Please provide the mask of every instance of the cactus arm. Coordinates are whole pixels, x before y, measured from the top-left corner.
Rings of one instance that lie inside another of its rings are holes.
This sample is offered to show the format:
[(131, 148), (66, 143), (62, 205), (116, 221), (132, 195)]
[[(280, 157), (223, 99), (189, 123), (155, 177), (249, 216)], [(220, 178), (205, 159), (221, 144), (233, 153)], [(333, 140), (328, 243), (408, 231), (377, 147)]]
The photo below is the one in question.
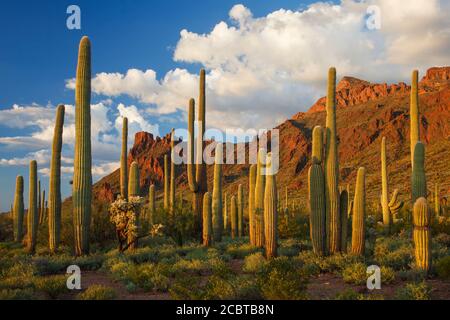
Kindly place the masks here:
[(417, 143), (420, 139), (420, 135), (419, 118), (420, 117), (419, 110), (418, 80), (419, 74), (418, 70), (414, 70), (412, 74), (411, 92), (410, 103), (410, 138), (411, 154), (412, 168), (414, 164), (414, 150)]

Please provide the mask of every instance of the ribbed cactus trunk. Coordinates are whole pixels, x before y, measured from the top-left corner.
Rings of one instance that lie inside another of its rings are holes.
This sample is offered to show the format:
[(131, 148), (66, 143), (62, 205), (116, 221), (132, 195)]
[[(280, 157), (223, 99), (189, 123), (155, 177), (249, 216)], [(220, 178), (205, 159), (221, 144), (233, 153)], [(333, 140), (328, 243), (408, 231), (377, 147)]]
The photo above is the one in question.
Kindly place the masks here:
[(359, 255), (365, 255), (365, 204), (366, 200), (365, 191), (365, 168), (360, 168), (358, 171), (356, 185), (355, 190), (355, 194), (353, 210), (352, 233), (352, 254)]
[(348, 227), (348, 200), (349, 196), (347, 190), (342, 190), (340, 194), (340, 206), (341, 228), (341, 251), (345, 253), (347, 252)]
[(212, 217), (214, 240), (216, 242), (220, 242), (222, 239), (223, 224), (223, 220), (222, 193), (222, 173), (223, 151), (223, 144), (217, 144), (215, 151), (214, 181), (213, 187), (212, 204)]
[(258, 159), (256, 179), (255, 192), (255, 246), (260, 248), (264, 247), (265, 243), (264, 234), (264, 202), (265, 180), (265, 168), (264, 164), (266, 156), (266, 152), (265, 149), (260, 149), (258, 155)]
[(436, 217), (440, 216), (441, 211), (440, 206), (439, 186), (439, 184), (437, 183), (435, 183), (434, 200), (434, 207), (435, 215)]
[(312, 165), (308, 172), (309, 191), (310, 228), (310, 235), (313, 247), (313, 250), (317, 255), (322, 256), (326, 255), (326, 219), (324, 175), (322, 167), (323, 143), (323, 129), (319, 126), (314, 128), (313, 132)]
[(50, 252), (55, 253), (58, 249), (60, 241), (61, 225), (61, 156), (65, 107), (64, 105), (59, 105), (57, 109), (53, 139), (52, 152), (52, 157), (50, 167), (49, 192), (48, 203), (49, 207), (48, 214), (49, 244)]
[(175, 165), (175, 131), (176, 130), (172, 129), (171, 134), (171, 147), (170, 168), (171, 166), (170, 173), (170, 189), (169, 202), (169, 206), (171, 214), (174, 214), (175, 209), (176, 193), (176, 187), (175, 182), (176, 178)]
[(425, 145), (420, 141), (416, 143), (415, 151), (414, 149), (413, 168), (411, 181), (412, 189), (412, 203), (415, 204), (416, 200), (422, 197), (427, 198), (427, 186), (425, 170)]
[(230, 231), (230, 221), (228, 205), (228, 195), (226, 192), (224, 196), (223, 213), (223, 223), (225, 233)]
[(382, 184), (381, 207), (382, 205), (383, 222), (384, 226), (390, 229), (391, 223), (391, 216), (389, 206), (389, 202), (388, 197), (389, 193), (388, 186), (387, 160), (386, 147), (386, 139), (387, 138), (383, 137), (381, 147), (381, 168)]
[(22, 242), (24, 233), (23, 230), (24, 208), (24, 195), (23, 197), (24, 189), (24, 180), (22, 176), (17, 176), (16, 180), (16, 184), (14, 202), (13, 210), (14, 238), (14, 242)]
[(92, 166), (91, 147), (91, 111), (90, 107), (91, 97), (91, 46), (90, 41), (87, 37), (83, 37), (80, 43), (77, 71), (76, 84), (75, 130), (75, 150), (74, 165), (73, 188), (72, 198), (73, 200), (73, 209), (75, 248), (75, 253), (78, 257), (89, 253), (89, 233), (91, 217), (92, 181), (92, 174), (91, 170)]
[(428, 272), (431, 268), (431, 229), (430, 231), (431, 216), (427, 201), (425, 198), (421, 197), (415, 203), (413, 211), (413, 221), (414, 227), (413, 232), (413, 236), (415, 247), (415, 256), (416, 266), (420, 269)]
[(169, 157), (168, 155), (164, 155), (164, 200), (163, 198), (164, 205), (164, 209), (169, 211), (170, 207), (170, 181), (169, 162)]
[(241, 184), (239, 184), (238, 189), (238, 233), (239, 237), (243, 237), (244, 235), (244, 216), (243, 218), (244, 212), (244, 202), (243, 185)]
[[(139, 197), (140, 195), (140, 180), (139, 167), (137, 163), (138, 162), (133, 162), (130, 167), (129, 183), (128, 190), (128, 196), (131, 197)], [(137, 237), (129, 237), (128, 239), (128, 243), (130, 244), (129, 248), (132, 249), (136, 249), (138, 245), (138, 242)], [(135, 217), (136, 225), (139, 230), (140, 220), (140, 212), (138, 211), (136, 212), (135, 213)]]
[(212, 210), (211, 197), (209, 192), (208, 192), (204, 194), (203, 207), (203, 233), (202, 231), (203, 237), (202, 235), (203, 240), (203, 244), (206, 248), (207, 247), (211, 246), (213, 241), (213, 235), (212, 214)]
[(414, 70), (412, 74), (411, 92), (410, 103), (410, 142), (411, 154), (412, 170), (414, 166), (414, 153), (415, 147), (418, 141), (420, 141), (420, 129), (419, 120), (420, 116), (419, 111), (419, 105), (418, 84), (418, 80), (419, 74), (418, 70)]
[(257, 165), (252, 165), (250, 166), (249, 177), (249, 201), (248, 205), (249, 215), (249, 233), (250, 243), (251, 245), (255, 245), (255, 210), (254, 206), (255, 202), (255, 187), (256, 183)]
[(278, 219), (277, 204), (277, 190), (275, 174), (271, 169), (271, 152), (267, 156), (268, 171), (266, 177), (265, 189), (264, 198), (264, 212), (265, 244), (265, 248), (266, 258), (268, 259), (277, 257), (277, 252), (278, 230), (277, 223)]
[(339, 178), (339, 172), (337, 146), (336, 112), (336, 69), (330, 67), (328, 79), (328, 90), (326, 108), (327, 113), (326, 120), (326, 137), (325, 160), (325, 185), (326, 207), (327, 244), (328, 252), (332, 254), (340, 251), (340, 247), (341, 225), (340, 221), (339, 198), (340, 196), (338, 188)]
[(43, 190), (42, 195), (41, 203), (40, 207), (41, 209), (39, 217), (39, 224), (42, 225), (46, 218), (46, 192), (47, 191)]
[(235, 196), (232, 196), (231, 201), (231, 210), (230, 214), (231, 222), (231, 235), (232, 239), (234, 239), (238, 237), (238, 207), (237, 200)]
[(41, 182), (42, 181), (38, 180), (38, 224), (41, 224), (42, 214), (42, 197)]
[(37, 237), (39, 215), (37, 205), (38, 200), (37, 187), (37, 164), (34, 160), (30, 162), (29, 183), (29, 206), (27, 216), (27, 249), (29, 253), (33, 254), (35, 253)]
[(391, 198), (391, 200), (388, 204), (392, 220), (397, 216), (400, 210), (403, 206), (403, 202), (398, 199), (398, 195), (399, 193), (398, 189), (395, 189)]
[(156, 210), (156, 201), (155, 186), (153, 185), (152, 184), (149, 188), (149, 193), (148, 218), (149, 224), (152, 225), (154, 224), (154, 218)]
[(123, 119), (122, 134), (121, 158), (120, 177), (120, 191), (122, 199), (127, 200), (128, 198), (128, 162), (127, 158), (128, 154), (128, 118), (124, 117)]

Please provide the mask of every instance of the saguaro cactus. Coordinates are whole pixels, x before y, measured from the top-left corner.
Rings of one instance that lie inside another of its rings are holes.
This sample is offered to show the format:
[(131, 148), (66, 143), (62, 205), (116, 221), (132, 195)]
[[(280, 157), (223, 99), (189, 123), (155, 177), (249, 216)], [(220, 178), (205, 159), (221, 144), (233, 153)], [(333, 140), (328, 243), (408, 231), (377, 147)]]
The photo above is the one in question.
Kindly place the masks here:
[(122, 134), (121, 158), (120, 177), (120, 187), (121, 197), (126, 200), (128, 199), (128, 162), (127, 158), (128, 154), (128, 118), (124, 117), (123, 119)]
[(223, 213), (223, 221), (224, 231), (227, 232), (230, 230), (230, 222), (228, 206), (228, 195), (226, 192), (224, 196)]
[(38, 202), (37, 193), (37, 162), (33, 160), (30, 162), (29, 183), (29, 206), (27, 216), (27, 248), (28, 252), (32, 254), (35, 252), (37, 236), (38, 226), (38, 222), (39, 214), (37, 208), (37, 200)]
[(169, 159), (168, 155), (164, 155), (164, 208), (165, 210), (169, 210), (170, 206), (170, 182), (169, 163)]
[(156, 201), (155, 186), (153, 185), (152, 184), (149, 188), (149, 204), (148, 208), (149, 212), (149, 216), (148, 217), (150, 225), (154, 224), (154, 217), (156, 210)]
[(440, 208), (440, 203), (439, 188), (439, 184), (437, 183), (435, 183), (434, 199), (434, 203), (435, 217), (440, 216), (441, 209)]
[(412, 203), (415, 203), (417, 199), (422, 197), (427, 198), (427, 187), (425, 171), (425, 147), (423, 143), (419, 141), (416, 145), (414, 152), (413, 168), (412, 175)]
[(78, 61), (76, 83), (75, 133), (75, 150), (74, 165), (73, 188), (72, 199), (73, 197), (73, 209), (75, 249), (75, 255), (80, 256), (89, 253), (89, 233), (91, 217), (92, 181), (92, 174), (91, 170), (92, 166), (91, 147), (91, 112), (90, 108), (91, 94), (91, 46), (90, 41), (87, 37), (83, 37), (80, 43)]
[(23, 239), (23, 230), (24, 208), (24, 200), (23, 196), (24, 188), (24, 180), (22, 176), (17, 176), (16, 181), (16, 187), (15, 192), (13, 212), (14, 234), (14, 242), (21, 242)]
[(41, 208), (42, 202), (42, 193), (41, 186), (41, 182), (38, 178), (38, 223), (41, 224), (41, 216), (42, 206)]
[(208, 192), (204, 194), (203, 207), (203, 245), (207, 247), (211, 245), (213, 240), (212, 214), (211, 197), (209, 192)]
[(244, 210), (244, 199), (243, 188), (242, 184), (239, 184), (238, 189), (238, 233), (239, 237), (243, 237), (244, 233), (244, 216), (243, 218)]
[(54, 132), (52, 150), (52, 157), (50, 167), (49, 192), (48, 202), (49, 206), (48, 214), (49, 244), (50, 251), (53, 253), (57, 250), (60, 242), (61, 218), (61, 155), (65, 109), (65, 105), (59, 105), (57, 109)]
[(413, 236), (415, 247), (415, 256), (416, 266), (420, 269), (428, 272), (431, 267), (431, 232), (430, 228), (431, 216), (427, 201), (425, 198), (421, 197), (415, 203), (413, 211), (413, 223), (414, 225)]
[(170, 211), (173, 215), (174, 214), (175, 206), (176, 192), (175, 179), (176, 181), (175, 162), (175, 131), (176, 130), (172, 129), (171, 134), (171, 151), (170, 168), (171, 166), (170, 173), (170, 192), (169, 201)]
[(238, 208), (237, 201), (235, 196), (232, 196), (231, 201), (231, 210), (230, 214), (231, 222), (231, 236), (234, 240), (238, 235)]
[(323, 145), (323, 132), (321, 127), (315, 127), (313, 133), (313, 142), (312, 165), (308, 172), (309, 192), (310, 225), (310, 234), (314, 252), (318, 255), (322, 256), (326, 254), (326, 226), (325, 222), (326, 214), (325, 203), (326, 205), (325, 196), (324, 176), (321, 164)]
[(326, 108), (327, 113), (326, 120), (326, 137), (325, 160), (325, 185), (326, 207), (326, 216), (327, 236), (328, 252), (332, 254), (340, 251), (340, 247), (341, 225), (340, 221), (339, 198), (340, 196), (338, 188), (339, 178), (339, 169), (337, 147), (336, 111), (336, 69), (330, 67), (328, 79), (328, 90)]
[(256, 176), (257, 174), (257, 165), (251, 165), (249, 173), (249, 202), (248, 206), (249, 214), (249, 232), (250, 244), (255, 246), (255, 207), (254, 209), (255, 195)]
[(348, 228), (348, 200), (349, 196), (347, 190), (342, 190), (340, 194), (340, 205), (341, 233), (341, 251), (345, 253), (347, 252), (347, 248)]
[[(139, 167), (137, 163), (138, 162), (133, 162), (130, 167), (129, 183), (128, 190), (128, 196), (131, 197), (136, 197), (140, 196), (140, 180)], [(135, 237), (129, 237), (128, 242), (130, 244), (129, 248), (134, 249), (138, 247), (137, 238)], [(139, 218), (140, 212), (135, 212), (135, 217), (136, 225), (139, 229), (139, 223), (140, 225)]]
[(356, 255), (364, 255), (365, 251), (365, 168), (360, 168), (358, 172), (355, 190), (355, 194), (353, 212), (352, 235), (352, 253)]
[(270, 152), (267, 156), (266, 165), (267, 163), (267, 173), (265, 186), (264, 205), (264, 214), (265, 236), (265, 246), (266, 258), (273, 258), (277, 256), (277, 248), (278, 230), (277, 223), (278, 219), (277, 204), (277, 188), (276, 183), (275, 174), (272, 169), (271, 160), (272, 155)]
[[(202, 225), (202, 207), (203, 197), (207, 190), (207, 177), (206, 164), (203, 160), (203, 154), (205, 145), (204, 141), (205, 125), (206, 96), (205, 89), (205, 81), (206, 75), (205, 70), (202, 69), (200, 73), (199, 107), (198, 118), (198, 130), (196, 155), (195, 156), (194, 141), (195, 102), (192, 98), (189, 103), (188, 122), (188, 164), (187, 168), (188, 172), (188, 178), (190, 190), (194, 193), (193, 202), (193, 210), (197, 218), (196, 225), (196, 229), (199, 229)], [(196, 160), (196, 168), (194, 173), (194, 156)]]
[(386, 139), (387, 138), (383, 137), (381, 147), (381, 164), (382, 186), (382, 190), (381, 201), (383, 217), (383, 224), (389, 229), (391, 225), (391, 218), (389, 206), (388, 193), (389, 195), (388, 186), (388, 179), (387, 166), (386, 143)]
[(223, 144), (217, 144), (215, 151), (214, 181), (212, 200), (212, 213), (213, 233), (215, 242), (220, 242), (222, 239), (223, 222), (222, 191), (222, 173), (223, 151)]
[(414, 153), (415, 147), (417, 143), (420, 139), (420, 135), (419, 116), (420, 118), (419, 109), (418, 81), (419, 74), (418, 70), (414, 70), (412, 74), (411, 94), (410, 101), (410, 140), (412, 169), (414, 166)]
[(266, 156), (266, 149), (260, 149), (258, 155), (257, 173), (256, 177), (255, 194), (255, 203), (254, 207), (255, 209), (255, 246), (262, 248), (265, 244), (264, 235), (264, 203), (265, 181), (265, 166), (264, 164)]
[(42, 195), (41, 203), (40, 207), (39, 222), (40, 226), (43, 223), (46, 217), (46, 192), (47, 191), (43, 190)]
[(396, 217), (403, 206), (403, 201), (399, 201), (398, 196), (399, 192), (398, 189), (395, 189), (393, 193), (390, 201), (388, 205), (390, 210), (391, 218)]

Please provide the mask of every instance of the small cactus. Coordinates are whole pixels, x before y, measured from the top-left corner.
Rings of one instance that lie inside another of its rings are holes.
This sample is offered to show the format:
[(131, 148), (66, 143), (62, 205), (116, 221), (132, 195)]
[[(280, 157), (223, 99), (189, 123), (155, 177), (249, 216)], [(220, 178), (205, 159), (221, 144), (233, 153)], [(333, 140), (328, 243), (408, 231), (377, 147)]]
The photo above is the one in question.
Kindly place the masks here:
[(34, 160), (30, 162), (29, 183), (29, 206), (27, 216), (27, 249), (29, 253), (34, 254), (35, 252), (37, 237), (39, 213), (38, 214), (37, 203), (38, 199), (37, 190), (37, 164)]
[(252, 165), (250, 166), (249, 177), (249, 203), (248, 207), (249, 213), (249, 233), (250, 243), (251, 245), (255, 245), (255, 210), (254, 206), (255, 202), (255, 189), (256, 181), (257, 169), (257, 165)]
[(24, 189), (24, 180), (22, 176), (18, 176), (16, 179), (16, 186), (15, 193), (13, 210), (14, 236), (14, 242), (22, 242), (24, 233), (23, 230), (24, 208), (24, 195), (23, 197)]
[(204, 194), (203, 207), (203, 246), (208, 247), (212, 245), (213, 237), (212, 215), (211, 197), (209, 192), (208, 192)]
[(243, 218), (244, 210), (244, 201), (243, 188), (242, 184), (239, 184), (238, 189), (238, 235), (239, 237), (243, 237), (243, 236), (244, 230), (243, 232), (244, 226), (244, 216)]
[(128, 162), (127, 158), (128, 154), (128, 120), (125, 116), (123, 119), (122, 134), (121, 158), (120, 177), (120, 190), (122, 199), (127, 200), (128, 198)]
[(277, 257), (278, 226), (277, 225), (278, 218), (277, 205), (277, 190), (275, 174), (272, 170), (271, 161), (272, 154), (270, 152), (267, 156), (266, 165), (268, 166), (265, 186), (264, 201), (264, 215), (265, 237), (265, 251), (267, 259)]
[(231, 221), (231, 235), (232, 239), (234, 239), (238, 237), (238, 208), (237, 201), (235, 196), (232, 196), (231, 201), (231, 209), (230, 215)]
[(353, 211), (352, 232), (352, 253), (356, 255), (365, 255), (365, 190), (365, 168), (360, 168), (358, 172), (355, 190), (355, 195)]
[(156, 201), (155, 186), (152, 184), (149, 188), (149, 197), (148, 216), (149, 214), (148, 218), (150, 225), (153, 225), (154, 223), (154, 218), (156, 211)]
[[(137, 162), (133, 162), (130, 167), (129, 181), (128, 192), (128, 196), (131, 197), (139, 197), (140, 195), (140, 181), (139, 168)], [(129, 249), (133, 249), (137, 248), (138, 244), (137, 238), (130, 237), (128, 240), (129, 245), (130, 243)], [(135, 216), (136, 225), (139, 229), (139, 212), (135, 212), (136, 218)]]
[(427, 201), (424, 197), (420, 197), (415, 203), (413, 211), (413, 221), (414, 227), (413, 232), (413, 236), (415, 247), (415, 256), (416, 266), (420, 269), (428, 272), (431, 268), (431, 229), (430, 231), (431, 216)]
[(427, 198), (427, 187), (424, 162), (425, 160), (425, 147), (423, 143), (419, 141), (416, 145), (414, 152), (413, 168), (411, 181), (412, 189), (412, 203), (415, 203), (417, 199), (422, 197)]
[(223, 222), (222, 194), (222, 173), (223, 151), (223, 144), (217, 144), (215, 154), (214, 179), (213, 193), (212, 200), (212, 210), (213, 214), (212, 218), (214, 239), (215, 242), (220, 242), (222, 239)]

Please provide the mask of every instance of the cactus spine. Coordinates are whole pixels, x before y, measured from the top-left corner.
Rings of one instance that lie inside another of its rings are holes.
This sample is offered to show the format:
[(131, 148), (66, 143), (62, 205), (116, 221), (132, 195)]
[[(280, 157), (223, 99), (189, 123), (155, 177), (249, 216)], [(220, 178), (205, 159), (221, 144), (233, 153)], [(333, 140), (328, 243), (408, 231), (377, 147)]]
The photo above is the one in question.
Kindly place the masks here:
[(278, 236), (277, 234), (278, 230), (277, 223), (278, 219), (277, 204), (277, 189), (275, 175), (272, 170), (271, 161), (272, 154), (270, 152), (267, 156), (266, 165), (268, 166), (266, 180), (265, 184), (264, 203), (264, 216), (265, 238), (265, 248), (266, 258), (270, 259), (277, 256), (277, 244)]
[(423, 143), (419, 141), (416, 145), (414, 152), (413, 168), (412, 175), (412, 203), (414, 204), (418, 198), (422, 197), (427, 198), (427, 188), (425, 170), (424, 166), (425, 158), (425, 147)]
[(389, 205), (388, 194), (389, 194), (388, 187), (388, 179), (387, 166), (386, 143), (386, 139), (387, 138), (383, 137), (381, 147), (381, 163), (382, 185), (382, 190), (381, 201), (383, 217), (383, 224), (389, 229), (391, 225), (391, 217)]
[(39, 215), (37, 207), (38, 196), (37, 193), (37, 164), (34, 160), (30, 162), (29, 183), (29, 205), (27, 217), (27, 248), (28, 252), (32, 254), (35, 252), (37, 236)]
[(175, 169), (175, 138), (175, 131), (176, 130), (172, 129), (171, 134), (171, 147), (170, 168), (171, 166), (170, 173), (170, 188), (169, 203), (170, 211), (173, 215), (175, 207), (176, 192), (175, 187), (176, 189), (175, 182), (176, 177), (175, 174), (176, 174)]
[(14, 242), (21, 242), (23, 239), (23, 230), (24, 208), (24, 200), (23, 196), (24, 188), (24, 180), (22, 176), (18, 176), (16, 179), (16, 187), (15, 192), (13, 212), (14, 234)]
[(264, 215), (263, 217), (264, 209), (264, 205), (265, 173), (265, 169), (264, 164), (266, 156), (266, 149), (260, 149), (258, 155), (258, 159), (256, 179), (255, 192), (255, 206), (254, 204), (255, 212), (255, 246), (262, 248), (265, 244), (264, 235)]
[[(128, 196), (131, 197), (139, 197), (140, 195), (140, 179), (139, 168), (137, 162), (133, 162), (130, 167), (129, 183), (128, 188)], [(130, 244), (129, 249), (133, 249), (137, 248), (138, 244), (137, 242), (137, 238), (133, 237), (129, 237), (128, 242)], [(135, 212), (135, 219), (136, 227), (139, 228), (139, 212)]]
[(121, 156), (120, 179), (120, 187), (121, 197), (126, 200), (128, 199), (128, 163), (127, 159), (128, 151), (128, 120), (125, 116), (123, 119), (122, 136)]
[(356, 185), (355, 190), (355, 194), (353, 212), (352, 235), (352, 253), (356, 255), (364, 255), (365, 251), (365, 186), (365, 168), (360, 168), (358, 171)]
[(415, 203), (413, 211), (413, 223), (414, 225), (413, 236), (415, 247), (415, 256), (416, 266), (420, 269), (428, 272), (431, 267), (431, 232), (430, 228), (431, 216), (427, 201), (424, 197), (420, 197)]
[(326, 108), (327, 112), (326, 121), (326, 137), (325, 160), (325, 181), (326, 211), (327, 240), (328, 248), (328, 252), (332, 254), (340, 251), (340, 239), (341, 231), (339, 203), (339, 197), (340, 197), (338, 188), (339, 178), (339, 170), (337, 148), (336, 111), (336, 68), (329, 68), (328, 85), (327, 104)]
[(345, 253), (347, 252), (347, 248), (348, 228), (348, 200), (349, 196), (347, 190), (346, 191), (345, 189), (341, 191), (340, 196), (340, 208), (341, 230), (341, 251)]
[(48, 201), (49, 208), (48, 213), (49, 243), (50, 252), (55, 253), (58, 248), (60, 240), (61, 220), (61, 155), (63, 132), (65, 109), (65, 105), (59, 105), (57, 109), (52, 148), (52, 157), (50, 167), (49, 192)]
[(237, 201), (235, 196), (232, 196), (231, 201), (231, 210), (230, 214), (231, 222), (231, 236), (233, 239), (237, 238), (238, 234), (238, 210)]
[(208, 247), (213, 244), (212, 243), (213, 239), (212, 212), (211, 201), (211, 197), (209, 192), (208, 192), (204, 194), (203, 207), (203, 245), (207, 247)]
[(217, 144), (215, 151), (214, 179), (213, 191), (212, 200), (212, 217), (214, 240), (216, 242), (220, 242), (222, 239), (223, 224), (222, 189), (222, 173), (223, 151), (223, 144)]
[(76, 81), (75, 133), (76, 132), (74, 167), (73, 190), (73, 212), (75, 232), (75, 253), (78, 257), (89, 253), (89, 232), (91, 217), (92, 180), (91, 133), (91, 113), (90, 109), (91, 91), (91, 45), (88, 37), (83, 37), (80, 43)]
[(239, 237), (243, 237), (244, 220), (243, 216), (244, 212), (244, 201), (243, 188), (242, 184), (239, 184), (238, 189), (238, 233)]
[(317, 126), (313, 131), (312, 165), (308, 172), (309, 192), (310, 226), (310, 234), (314, 252), (318, 255), (323, 256), (326, 254), (326, 226), (325, 191), (323, 170), (321, 165), (323, 148), (323, 131), (321, 127)]
[(419, 74), (418, 70), (414, 70), (412, 74), (411, 94), (410, 101), (410, 139), (412, 170), (414, 167), (414, 153), (415, 147), (417, 143), (420, 139), (419, 112), (419, 106), (418, 83), (418, 78)]
[(168, 155), (164, 155), (164, 208), (165, 210), (169, 210), (170, 204), (170, 182), (169, 163), (169, 159)]
[(249, 233), (250, 243), (251, 245), (255, 245), (255, 211), (254, 207), (255, 199), (255, 189), (256, 181), (257, 169), (257, 165), (251, 165), (249, 175), (249, 203), (248, 207), (249, 213)]
[(149, 188), (149, 214), (148, 218), (150, 225), (153, 225), (154, 223), (154, 217), (156, 210), (156, 201), (155, 186), (153, 185), (152, 184)]

